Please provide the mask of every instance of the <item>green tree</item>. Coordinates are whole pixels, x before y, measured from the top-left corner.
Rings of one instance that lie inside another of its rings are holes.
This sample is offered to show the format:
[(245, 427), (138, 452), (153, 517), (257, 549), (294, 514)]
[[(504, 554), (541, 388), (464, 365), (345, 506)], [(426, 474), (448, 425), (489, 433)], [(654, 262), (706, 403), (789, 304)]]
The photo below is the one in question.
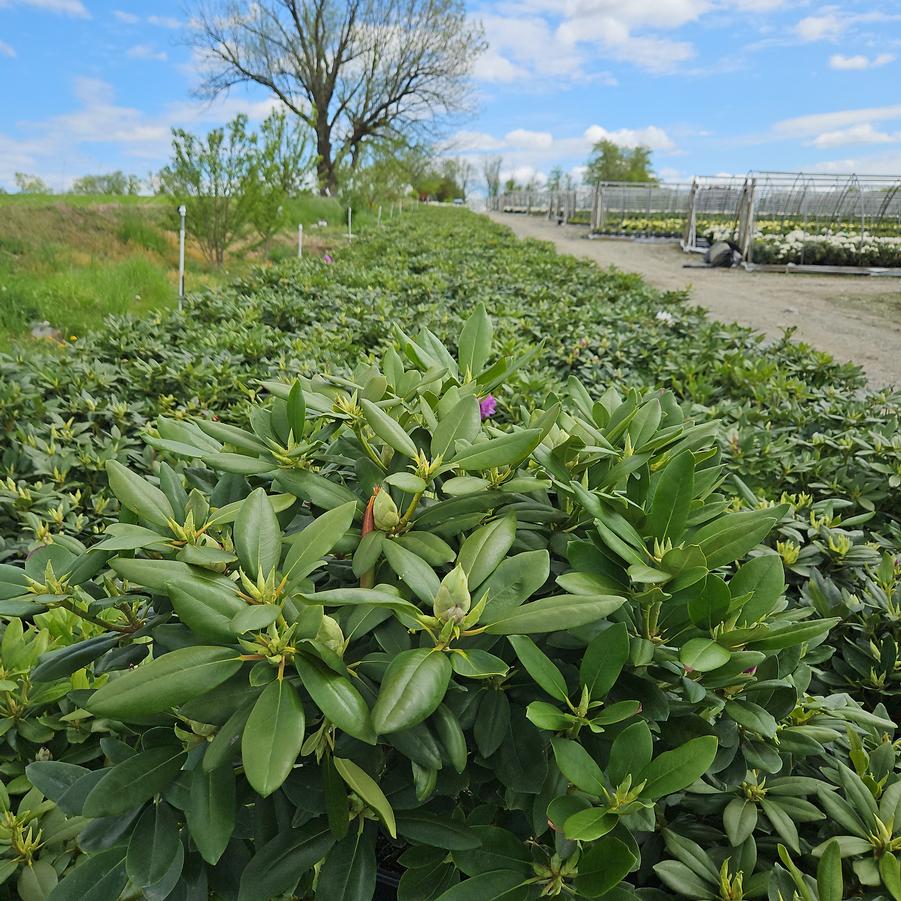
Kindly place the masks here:
[(345, 204), (355, 209), (365, 208), (369, 209), (385, 201), (393, 202), (409, 195), (410, 191), (428, 175), (433, 165), (433, 156), (427, 148), (410, 146), (402, 140), (374, 143), (366, 150), (366, 163), (353, 173), (342, 173), (339, 180), (341, 184), (340, 197)]
[(70, 191), (74, 194), (89, 195), (136, 195), (140, 192), (141, 182), (138, 176), (125, 174), (121, 169), (110, 173), (82, 176), (74, 181)]
[(442, 163), (442, 172), (450, 182), (454, 183), (459, 188), (456, 196), (466, 200), (475, 175), (475, 168), (470, 161), (461, 157), (444, 159)]
[(602, 139), (593, 146), (587, 165), (585, 180), (591, 184), (608, 181), (626, 181), (643, 182), (656, 181), (652, 169), (650, 148), (643, 146), (624, 148), (607, 139)]
[(160, 173), (160, 192), (171, 197), (176, 205), (185, 204), (188, 208), (187, 229), (196, 239), (205, 257), (214, 264), (222, 265), (226, 253), (245, 230), (251, 215), (253, 195), (248, 189), (253, 177), (256, 155), (256, 138), (247, 131), (247, 117), (241, 114), (223, 128), (213, 129), (204, 139), (181, 129), (172, 129), (173, 159)]
[(563, 180), (563, 170), (561, 166), (557, 165), (551, 169), (548, 175), (547, 186), (548, 190), (553, 191), (560, 190)]
[(249, 222), (267, 252), (273, 235), (286, 225), (285, 201), (300, 192), (314, 167), (315, 160), (312, 154), (309, 127), (294, 117), (289, 118), (285, 111), (275, 111), (260, 126), (255, 151), (245, 186)]
[(16, 172), (13, 179), (20, 194), (53, 194), (52, 188), (38, 176), (32, 174), (20, 172)]

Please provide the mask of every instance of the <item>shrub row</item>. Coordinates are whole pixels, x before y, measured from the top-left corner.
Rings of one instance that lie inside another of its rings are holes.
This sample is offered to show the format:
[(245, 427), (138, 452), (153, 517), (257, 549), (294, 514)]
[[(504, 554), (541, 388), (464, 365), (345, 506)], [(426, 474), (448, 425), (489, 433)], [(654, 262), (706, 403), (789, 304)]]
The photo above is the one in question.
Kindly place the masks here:
[(785, 340), (767, 348), (747, 330), (708, 323), (681, 298), (522, 243), (481, 219), (456, 213), (422, 214), (358, 242), (332, 266), (316, 260), (258, 274), (228, 291), (191, 299), (184, 312), (147, 321), (114, 320), (84, 348), (5, 360), (4, 413), (15, 437), (7, 452), (9, 559), (31, 549), (26, 566), (0, 566), (6, 710), (3, 761), (10, 839), (4, 872), (10, 897), (282, 897), (370, 898), (380, 877), (400, 876), (399, 898), (536, 898), (540, 893), (613, 898), (898, 898), (901, 792), (892, 718), (898, 689), (897, 443), (897, 397), (861, 394), (861, 373)]

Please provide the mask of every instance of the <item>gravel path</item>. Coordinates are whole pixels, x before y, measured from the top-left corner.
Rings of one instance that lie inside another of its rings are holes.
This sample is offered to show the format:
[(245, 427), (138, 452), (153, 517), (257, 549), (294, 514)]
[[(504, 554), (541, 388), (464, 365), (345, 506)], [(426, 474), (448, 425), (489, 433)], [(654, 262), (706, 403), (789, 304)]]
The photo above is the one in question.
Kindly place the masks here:
[(691, 289), (691, 299), (719, 320), (739, 322), (777, 338), (786, 327), (796, 326), (795, 337), (840, 359), (854, 361), (864, 368), (872, 388), (901, 383), (901, 279), (855, 276), (823, 276), (714, 269), (685, 269), (684, 264), (700, 262), (700, 255), (683, 253), (676, 243), (634, 241), (615, 239), (587, 239), (587, 228), (576, 226), (559, 226), (541, 217), (491, 213), (491, 219), (510, 227), (519, 237), (552, 241), (559, 251), (590, 259), (605, 267), (612, 266), (642, 275), (648, 283), (663, 290)]

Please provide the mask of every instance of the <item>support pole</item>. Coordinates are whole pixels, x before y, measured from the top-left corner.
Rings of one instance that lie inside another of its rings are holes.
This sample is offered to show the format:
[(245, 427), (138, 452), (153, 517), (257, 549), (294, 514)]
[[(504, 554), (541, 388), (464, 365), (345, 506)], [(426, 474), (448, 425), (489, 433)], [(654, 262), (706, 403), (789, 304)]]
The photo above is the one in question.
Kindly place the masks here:
[(178, 209), (180, 219), (179, 242), (179, 296), (180, 300), (184, 298), (185, 294), (185, 255), (186, 215), (186, 205), (180, 205)]
[(348, 238), (352, 240), (352, 209), (349, 205), (348, 209), (347, 220), (348, 233)]
[(302, 258), (303, 252), (303, 225), (298, 223), (298, 258)]
[(382, 207), (383, 206), (379, 205), (378, 210), (377, 224), (380, 226), (381, 225), (382, 217)]

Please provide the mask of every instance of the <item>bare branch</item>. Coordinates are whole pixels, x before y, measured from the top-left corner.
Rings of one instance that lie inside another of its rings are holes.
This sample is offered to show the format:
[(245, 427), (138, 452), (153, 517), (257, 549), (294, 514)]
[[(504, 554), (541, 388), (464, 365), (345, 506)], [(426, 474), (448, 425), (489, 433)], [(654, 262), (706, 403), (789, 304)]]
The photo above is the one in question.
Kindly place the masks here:
[(352, 170), (360, 163), (367, 143), (400, 140), (409, 145), (438, 135), (449, 118), (468, 111), (468, 82), (473, 62), (485, 47), (481, 28), (468, 20), (462, 0), (255, 0), (199, 0), (194, 12), (194, 43), (207, 66), (200, 93), (212, 98), (243, 82), (263, 86), (316, 131), (318, 161), (317, 168), (322, 190), (335, 190), (337, 167), (347, 159)]

